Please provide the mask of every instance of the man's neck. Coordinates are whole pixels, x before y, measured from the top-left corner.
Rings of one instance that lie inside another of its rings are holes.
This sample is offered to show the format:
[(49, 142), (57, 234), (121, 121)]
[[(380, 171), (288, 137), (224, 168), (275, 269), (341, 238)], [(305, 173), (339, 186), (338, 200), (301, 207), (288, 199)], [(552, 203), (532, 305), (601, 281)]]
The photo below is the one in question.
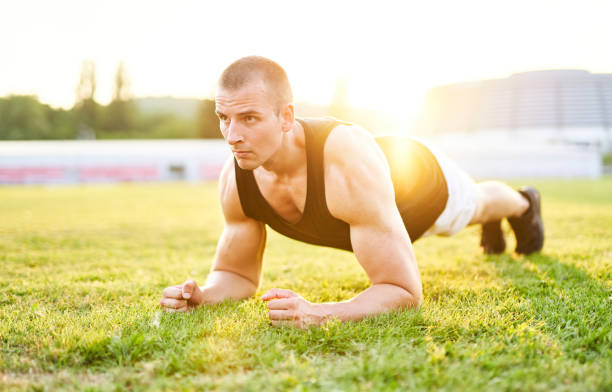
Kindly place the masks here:
[(261, 166), (265, 171), (273, 173), (279, 179), (285, 179), (292, 178), (306, 166), (306, 160), (305, 139), (304, 130), (302, 126), (298, 121), (294, 121), (294, 126), (289, 132), (283, 133), (282, 138), (281, 145), (275, 154)]

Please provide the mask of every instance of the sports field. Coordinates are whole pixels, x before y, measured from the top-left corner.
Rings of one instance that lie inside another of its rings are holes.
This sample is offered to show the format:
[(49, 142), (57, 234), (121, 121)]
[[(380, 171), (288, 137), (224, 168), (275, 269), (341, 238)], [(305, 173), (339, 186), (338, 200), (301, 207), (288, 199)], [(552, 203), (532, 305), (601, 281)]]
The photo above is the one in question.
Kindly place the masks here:
[[(214, 183), (199, 185), (171, 184), (65, 187), (0, 187), (0, 390), (74, 390), (355, 390), (471, 390), (612, 391), (612, 178), (595, 181), (531, 181), (542, 193), (547, 238), (543, 253), (522, 258), (511, 253), (515, 242), (508, 231), (509, 249), (501, 256), (484, 256), (478, 248), (479, 228), (473, 227), (452, 238), (428, 238), (416, 242), (415, 249), (423, 280), (424, 302), (421, 311), (405, 311), (353, 323), (333, 323), (308, 330), (278, 329), (268, 325), (264, 304), (258, 298), (201, 308), (190, 314), (162, 314), (158, 306), (162, 289), (191, 277), (203, 284), (223, 225)], [(336, 301), (348, 299), (368, 286), (368, 280), (351, 253), (306, 245), (284, 238), (269, 230), (260, 295), (272, 286), (292, 289), (311, 301)]]

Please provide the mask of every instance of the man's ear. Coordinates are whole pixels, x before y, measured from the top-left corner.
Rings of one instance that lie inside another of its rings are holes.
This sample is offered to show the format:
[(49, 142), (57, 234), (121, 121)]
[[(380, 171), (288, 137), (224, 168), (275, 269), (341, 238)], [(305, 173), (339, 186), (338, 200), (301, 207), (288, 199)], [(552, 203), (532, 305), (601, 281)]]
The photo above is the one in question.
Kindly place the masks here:
[(280, 115), (282, 123), (282, 128), (283, 132), (288, 132), (293, 128), (295, 116), (294, 118), (294, 104), (289, 103), (282, 106), (280, 111)]

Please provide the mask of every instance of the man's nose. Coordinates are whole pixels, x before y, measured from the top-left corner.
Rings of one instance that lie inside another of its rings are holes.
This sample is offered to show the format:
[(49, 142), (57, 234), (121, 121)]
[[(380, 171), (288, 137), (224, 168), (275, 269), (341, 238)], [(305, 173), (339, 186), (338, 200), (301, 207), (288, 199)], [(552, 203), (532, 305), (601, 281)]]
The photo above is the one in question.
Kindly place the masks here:
[(230, 124), (228, 125), (227, 132), (227, 142), (231, 145), (233, 145), (243, 141), (243, 137), (237, 125), (234, 121), (230, 121)]

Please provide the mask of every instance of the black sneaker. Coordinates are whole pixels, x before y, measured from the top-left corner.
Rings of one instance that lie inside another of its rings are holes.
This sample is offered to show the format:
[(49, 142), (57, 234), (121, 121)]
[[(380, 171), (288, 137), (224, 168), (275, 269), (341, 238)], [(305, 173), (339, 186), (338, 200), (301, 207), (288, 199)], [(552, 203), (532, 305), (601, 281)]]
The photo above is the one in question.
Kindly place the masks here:
[(506, 245), (505, 239), (501, 227), (501, 221), (495, 221), (482, 224), (482, 230), (480, 246), (482, 247), (485, 254), (500, 254), (504, 252)]
[(541, 200), (539, 192), (533, 187), (526, 186), (518, 190), (530, 203), (528, 210), (519, 217), (515, 218), (507, 218), (515, 234), (517, 244), (515, 252), (521, 254), (528, 254), (542, 250), (544, 239), (544, 230), (541, 215)]

